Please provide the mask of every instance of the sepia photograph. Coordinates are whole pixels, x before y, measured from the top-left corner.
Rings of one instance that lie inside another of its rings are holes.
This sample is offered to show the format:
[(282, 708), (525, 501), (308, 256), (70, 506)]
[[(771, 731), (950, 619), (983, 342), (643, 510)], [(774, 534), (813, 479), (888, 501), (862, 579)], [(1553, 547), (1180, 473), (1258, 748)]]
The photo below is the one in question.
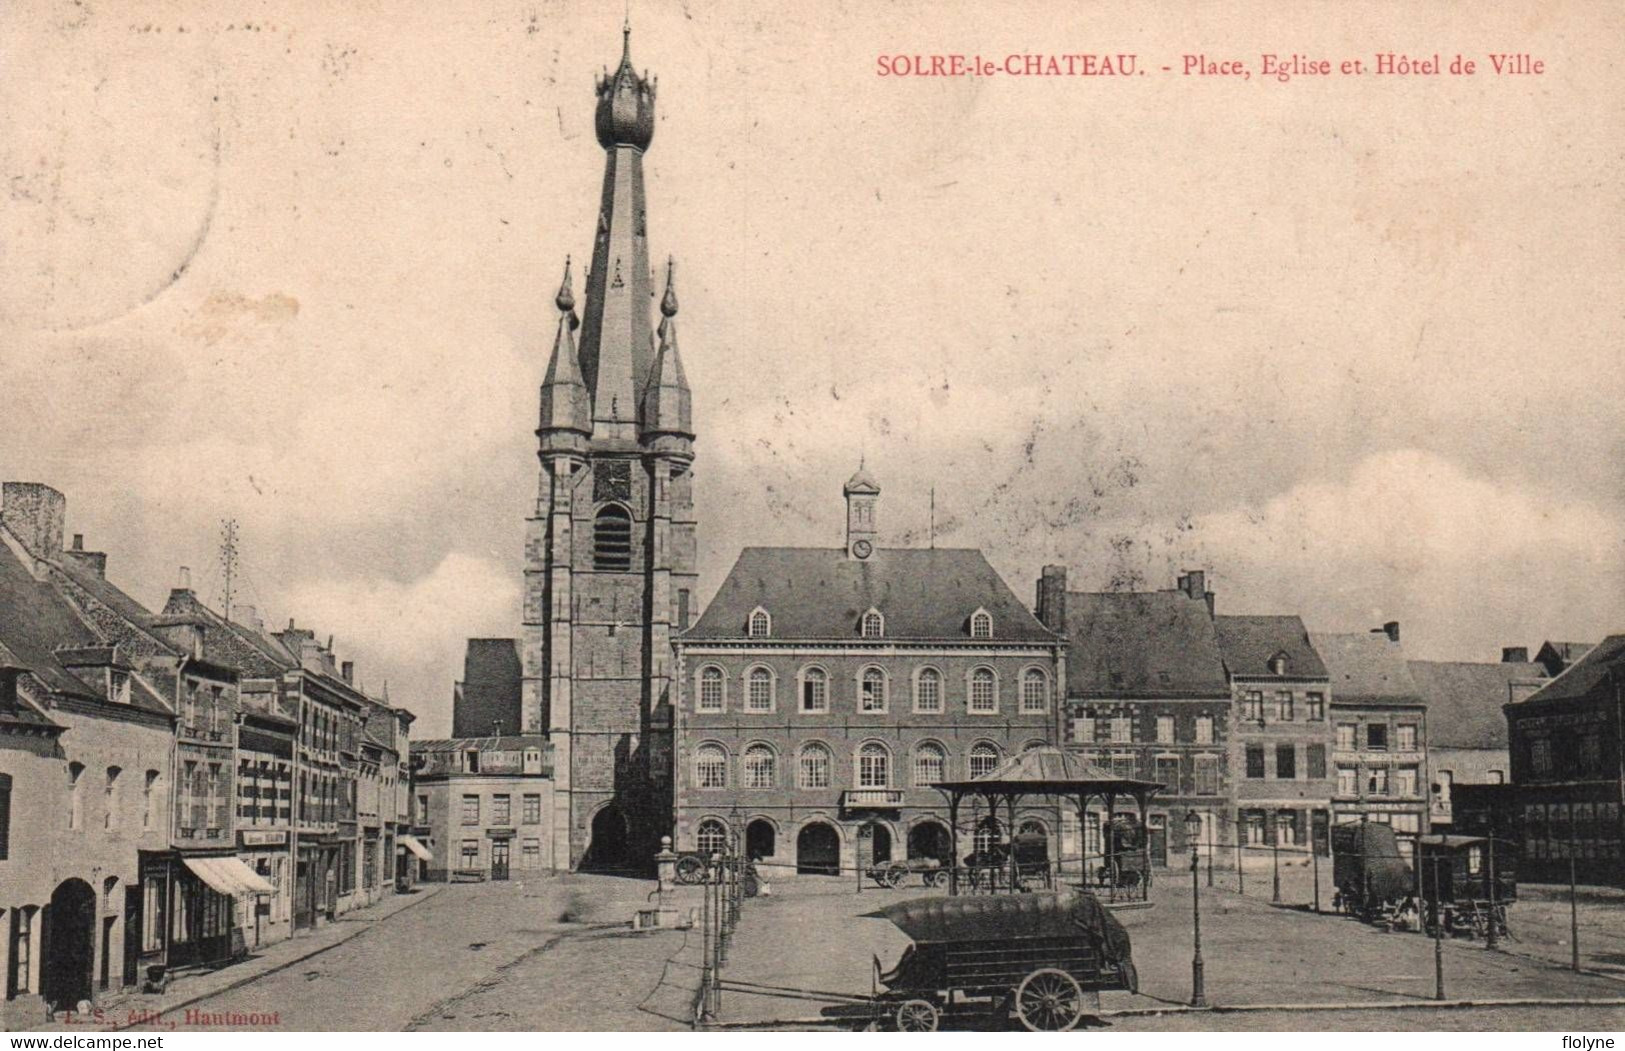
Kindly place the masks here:
[(1465, 1033), (1516, 1033), (1551, 1051), (1607, 1051), (1625, 1025), (1625, 7), (1605, 2), (881, 0), (8, 0), (0, 8), (0, 1025), (11, 1049), (212, 1047), (302, 1033), (325, 1049), (361, 1033), (754, 1033), (1068, 1032), (1169, 1046), (1183, 1034), (1393, 1034), (1408, 1047), (1467, 1046)]

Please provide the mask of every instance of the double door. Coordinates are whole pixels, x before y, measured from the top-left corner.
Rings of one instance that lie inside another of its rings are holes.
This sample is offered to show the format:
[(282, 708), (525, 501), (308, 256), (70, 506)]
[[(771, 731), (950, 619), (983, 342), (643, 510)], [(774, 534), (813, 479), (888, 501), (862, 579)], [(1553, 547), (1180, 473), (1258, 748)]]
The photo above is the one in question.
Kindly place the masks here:
[(490, 877), (493, 881), (509, 879), (510, 857), (510, 841), (506, 839), (492, 839), (491, 844), (491, 870)]

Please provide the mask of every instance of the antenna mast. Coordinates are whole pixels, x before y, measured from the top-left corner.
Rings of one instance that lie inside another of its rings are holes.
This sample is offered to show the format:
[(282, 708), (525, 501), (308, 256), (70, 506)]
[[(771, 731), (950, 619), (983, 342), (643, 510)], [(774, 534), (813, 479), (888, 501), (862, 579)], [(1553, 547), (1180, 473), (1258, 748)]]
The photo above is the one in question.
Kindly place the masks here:
[(221, 528), (221, 541), (219, 557), (223, 573), (223, 580), (221, 597), (224, 617), (228, 621), (232, 620), (235, 594), (235, 580), (238, 570), (238, 523), (234, 518), (222, 519)]
[(929, 542), (930, 549), (934, 549), (935, 545), (935, 490), (933, 485), (930, 490)]

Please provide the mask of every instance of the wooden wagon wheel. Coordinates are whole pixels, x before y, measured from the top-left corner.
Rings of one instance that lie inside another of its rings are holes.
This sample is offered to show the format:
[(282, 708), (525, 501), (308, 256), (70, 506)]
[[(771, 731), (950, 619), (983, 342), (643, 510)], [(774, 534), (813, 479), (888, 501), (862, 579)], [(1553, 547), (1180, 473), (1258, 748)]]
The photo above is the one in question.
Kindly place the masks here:
[(693, 855), (685, 855), (676, 861), (675, 872), (678, 883), (691, 885), (700, 883), (703, 879), (706, 866), (700, 857)]
[(1033, 1031), (1069, 1031), (1081, 1020), (1084, 1010), (1083, 991), (1077, 981), (1065, 971), (1054, 968), (1042, 968), (1027, 975), (1016, 990), (1015, 1003), (1018, 1016), (1026, 1028)]
[(895, 1013), (896, 1029), (901, 1032), (932, 1032), (938, 1029), (940, 1013), (934, 1004), (924, 999), (909, 999), (900, 1004)]
[(926, 870), (922, 876), (922, 881), (924, 886), (932, 888), (939, 886), (945, 883), (947, 879), (947, 872), (940, 870)]
[(884, 868), (879, 881), (887, 888), (894, 889), (902, 883), (907, 873), (905, 866), (897, 863), (893, 863)]

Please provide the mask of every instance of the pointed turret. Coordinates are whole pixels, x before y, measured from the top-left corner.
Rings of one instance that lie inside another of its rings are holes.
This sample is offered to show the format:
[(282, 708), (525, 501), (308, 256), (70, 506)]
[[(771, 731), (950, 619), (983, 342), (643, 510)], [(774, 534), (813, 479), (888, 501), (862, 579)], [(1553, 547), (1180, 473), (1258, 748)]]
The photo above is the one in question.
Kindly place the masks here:
[(591, 403), (581, 370), (574, 335), (578, 322), (574, 313), (574, 301), (569, 259), (567, 258), (564, 277), (555, 301), (560, 313), (552, 356), (541, 390), (540, 423), (537, 431), (543, 453), (580, 449), (583, 437), (592, 433)]
[(667, 282), (660, 308), (663, 317), (659, 327), (659, 345), (644, 394), (642, 407), (643, 435), (646, 439), (661, 435), (677, 435), (692, 439), (691, 394), (682, 365), (678, 346), (676, 318), (678, 305), (674, 284), (675, 263), (668, 258)]

